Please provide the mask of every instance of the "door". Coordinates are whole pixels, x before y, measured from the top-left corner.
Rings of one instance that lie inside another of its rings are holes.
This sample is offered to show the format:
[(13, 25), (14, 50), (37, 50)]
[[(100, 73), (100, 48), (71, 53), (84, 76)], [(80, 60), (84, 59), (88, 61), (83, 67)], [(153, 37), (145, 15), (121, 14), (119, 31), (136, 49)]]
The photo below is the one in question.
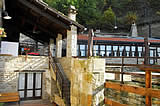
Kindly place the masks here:
[(40, 99), (42, 95), (42, 73), (19, 73), (19, 84), (18, 89), (20, 96), (21, 99)]

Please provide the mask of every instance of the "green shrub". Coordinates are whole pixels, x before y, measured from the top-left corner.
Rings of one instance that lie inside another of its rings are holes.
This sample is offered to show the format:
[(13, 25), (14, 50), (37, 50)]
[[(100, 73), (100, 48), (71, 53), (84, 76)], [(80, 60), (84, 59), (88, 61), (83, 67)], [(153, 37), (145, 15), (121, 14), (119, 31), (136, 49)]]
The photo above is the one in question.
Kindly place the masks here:
[(5, 103), (0, 103), (0, 106), (3, 106), (4, 104)]

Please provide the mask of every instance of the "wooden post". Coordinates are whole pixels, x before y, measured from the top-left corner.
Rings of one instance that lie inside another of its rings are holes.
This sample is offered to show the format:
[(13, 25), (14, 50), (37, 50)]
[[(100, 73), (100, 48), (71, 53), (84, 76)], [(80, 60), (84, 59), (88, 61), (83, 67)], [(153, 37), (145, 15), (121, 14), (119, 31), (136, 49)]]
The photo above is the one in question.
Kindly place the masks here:
[(91, 29), (89, 30), (88, 39), (88, 57), (92, 56), (92, 52), (93, 44), (93, 29)]
[[(149, 51), (150, 53), (149, 48), (148, 42), (149, 44), (148, 40), (148, 36), (147, 35), (144, 37), (145, 51), (145, 55), (144, 59), (145, 65), (148, 65), (149, 63)], [(152, 87), (151, 76), (151, 71), (149, 70), (145, 70), (145, 80), (146, 88), (151, 88)], [(146, 106), (151, 106), (152, 104), (152, 100), (151, 96), (146, 96), (145, 101)]]
[[(152, 88), (151, 74), (151, 71), (147, 70), (145, 70), (145, 80), (146, 88)], [(145, 101), (146, 106), (152, 106), (152, 97), (150, 96), (146, 96)]]
[(124, 84), (123, 76), (123, 72), (124, 62), (124, 57), (122, 57), (122, 61), (121, 70), (122, 75), (121, 73), (121, 84)]

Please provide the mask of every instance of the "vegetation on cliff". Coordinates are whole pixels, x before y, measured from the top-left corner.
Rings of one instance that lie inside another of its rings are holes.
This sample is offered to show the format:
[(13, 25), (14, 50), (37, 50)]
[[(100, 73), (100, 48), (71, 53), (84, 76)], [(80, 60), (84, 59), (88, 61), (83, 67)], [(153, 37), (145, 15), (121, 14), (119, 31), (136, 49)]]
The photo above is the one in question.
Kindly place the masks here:
[(78, 10), (77, 19), (78, 22), (86, 27), (91, 28), (95, 28), (106, 29), (111, 30), (109, 29), (114, 29), (115, 24), (116, 24), (120, 27), (117, 28), (123, 28), (127, 29), (129, 25), (131, 25), (132, 22), (140, 23), (141, 22), (145, 23), (147, 21), (152, 18), (155, 19), (155, 18), (158, 19), (158, 15), (160, 15), (160, 0), (43, 0), (46, 2), (52, 7), (55, 8), (60, 11), (66, 15), (68, 14), (68, 9), (70, 5), (74, 5)]

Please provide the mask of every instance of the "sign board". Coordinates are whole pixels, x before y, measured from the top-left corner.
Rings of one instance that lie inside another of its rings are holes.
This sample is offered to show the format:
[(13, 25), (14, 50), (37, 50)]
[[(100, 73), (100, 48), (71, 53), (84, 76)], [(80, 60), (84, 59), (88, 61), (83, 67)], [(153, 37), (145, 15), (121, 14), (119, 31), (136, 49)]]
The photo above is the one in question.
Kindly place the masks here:
[(1, 41), (1, 54), (9, 54), (14, 56), (18, 56), (18, 52), (19, 44), (18, 42), (11, 42), (5, 41)]

